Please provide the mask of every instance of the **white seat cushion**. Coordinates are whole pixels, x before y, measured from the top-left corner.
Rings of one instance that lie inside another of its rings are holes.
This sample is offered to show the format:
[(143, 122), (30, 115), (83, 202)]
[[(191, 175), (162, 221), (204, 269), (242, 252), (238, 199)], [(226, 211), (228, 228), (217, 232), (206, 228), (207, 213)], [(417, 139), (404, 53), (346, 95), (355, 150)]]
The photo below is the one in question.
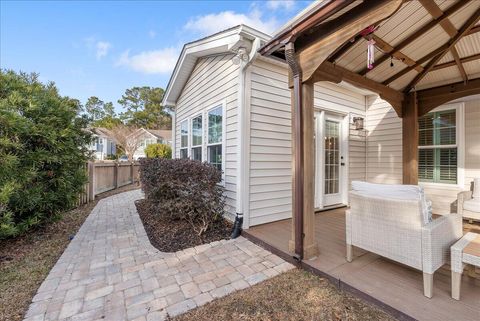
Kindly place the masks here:
[(471, 199), (467, 201), (464, 201), (463, 205), (463, 209), (466, 210), (474, 212), (479, 212), (480, 214), (480, 199)]
[(431, 205), (429, 205), (424, 194), (424, 191), (422, 187), (415, 185), (384, 184), (377, 184), (358, 181), (352, 181), (352, 190), (356, 191), (366, 196), (372, 196), (404, 200), (419, 200), (422, 208), (421, 210), (422, 220), (424, 225), (432, 221)]

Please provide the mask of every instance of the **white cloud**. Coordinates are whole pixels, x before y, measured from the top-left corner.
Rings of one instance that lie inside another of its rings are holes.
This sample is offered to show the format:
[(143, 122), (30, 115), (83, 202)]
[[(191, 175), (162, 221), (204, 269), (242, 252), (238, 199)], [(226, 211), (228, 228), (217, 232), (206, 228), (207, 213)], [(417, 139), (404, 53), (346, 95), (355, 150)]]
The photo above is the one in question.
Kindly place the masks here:
[(99, 60), (107, 55), (111, 47), (111, 44), (108, 42), (102, 41), (98, 41), (95, 46), (96, 46), (96, 56), (97, 60)]
[(245, 14), (232, 11), (226, 11), (199, 16), (190, 19), (184, 28), (188, 30), (197, 32), (203, 35), (209, 35), (229, 28), (240, 24), (244, 24), (264, 32), (271, 35), (279, 26), (278, 21), (274, 18), (263, 20), (262, 17), (262, 13), (255, 6), (249, 13)]
[(275, 10), (279, 9), (292, 10), (295, 5), (295, 1), (293, 0), (268, 0), (266, 4), (269, 9)]
[(170, 73), (175, 66), (178, 55), (178, 53), (176, 49), (172, 47), (157, 50), (140, 52), (140, 53), (131, 56), (129, 50), (126, 51), (121, 55), (116, 64), (118, 66), (125, 66), (135, 71), (150, 74)]
[(149, 37), (153, 39), (154, 38), (156, 37), (156, 32), (153, 30), (149, 30), (149, 34), (148, 32)]
[(85, 37), (84, 42), (90, 53), (91, 54), (95, 54), (96, 59), (99, 60), (108, 55), (109, 52), (112, 47), (112, 44), (106, 41), (102, 41), (93, 36), (90, 37), (86, 38)]

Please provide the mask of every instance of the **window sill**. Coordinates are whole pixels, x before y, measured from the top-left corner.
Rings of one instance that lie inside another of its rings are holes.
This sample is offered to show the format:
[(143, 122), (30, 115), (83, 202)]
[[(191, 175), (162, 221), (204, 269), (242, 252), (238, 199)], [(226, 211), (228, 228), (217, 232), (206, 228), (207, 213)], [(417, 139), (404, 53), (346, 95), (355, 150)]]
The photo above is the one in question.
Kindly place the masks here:
[(425, 182), (419, 182), (418, 185), (423, 187), (426, 188), (432, 188), (448, 190), (463, 190), (464, 188), (465, 187), (458, 184), (437, 183)]

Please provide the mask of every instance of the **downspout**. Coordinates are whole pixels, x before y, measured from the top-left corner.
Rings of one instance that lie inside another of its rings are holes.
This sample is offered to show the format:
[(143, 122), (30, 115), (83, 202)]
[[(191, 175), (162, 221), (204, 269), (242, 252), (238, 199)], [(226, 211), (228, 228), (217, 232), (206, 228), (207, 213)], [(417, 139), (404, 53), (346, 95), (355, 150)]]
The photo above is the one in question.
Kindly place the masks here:
[(172, 159), (175, 159), (176, 157), (176, 117), (176, 111), (175, 106), (171, 106), (174, 111), (171, 118), (172, 120), (172, 136), (171, 134), (172, 140)]
[(303, 258), (303, 242), (304, 232), (303, 228), (304, 200), (304, 155), (303, 122), (302, 89), (302, 71), (296, 57), (294, 43), (290, 42), (285, 45), (285, 53), (287, 64), (289, 65), (293, 80), (293, 115), (293, 124), (292, 133), (295, 133), (294, 144), (294, 176), (295, 180), (294, 189), (294, 220), (295, 224), (294, 228), (295, 242), (295, 259), (301, 261)]
[(236, 216), (231, 238), (233, 239), (238, 237), (241, 233), (243, 224), (245, 203), (247, 190), (245, 185), (246, 177), (247, 154), (246, 137), (246, 114), (247, 108), (246, 103), (246, 97), (245, 82), (247, 70), (253, 61), (260, 46), (260, 39), (255, 37), (249, 55), (245, 47), (238, 48), (236, 56), (233, 59), (233, 63), (239, 65), (237, 100), (237, 147), (236, 151), (237, 157), (236, 165), (237, 169), (236, 190)]

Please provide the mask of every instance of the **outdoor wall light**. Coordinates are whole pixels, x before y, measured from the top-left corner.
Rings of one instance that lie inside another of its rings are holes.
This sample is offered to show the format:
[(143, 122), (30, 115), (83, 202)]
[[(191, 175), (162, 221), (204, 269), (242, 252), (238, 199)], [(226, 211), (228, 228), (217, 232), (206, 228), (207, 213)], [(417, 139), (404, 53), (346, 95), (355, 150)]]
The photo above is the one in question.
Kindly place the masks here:
[(242, 47), (240, 47), (237, 52), (235, 56), (232, 59), (233, 64), (238, 65), (240, 65), (241, 62), (246, 62), (248, 59), (248, 55), (246, 49)]
[(353, 125), (354, 125), (356, 130), (363, 130), (364, 128), (364, 118), (360, 117), (353, 117)]

